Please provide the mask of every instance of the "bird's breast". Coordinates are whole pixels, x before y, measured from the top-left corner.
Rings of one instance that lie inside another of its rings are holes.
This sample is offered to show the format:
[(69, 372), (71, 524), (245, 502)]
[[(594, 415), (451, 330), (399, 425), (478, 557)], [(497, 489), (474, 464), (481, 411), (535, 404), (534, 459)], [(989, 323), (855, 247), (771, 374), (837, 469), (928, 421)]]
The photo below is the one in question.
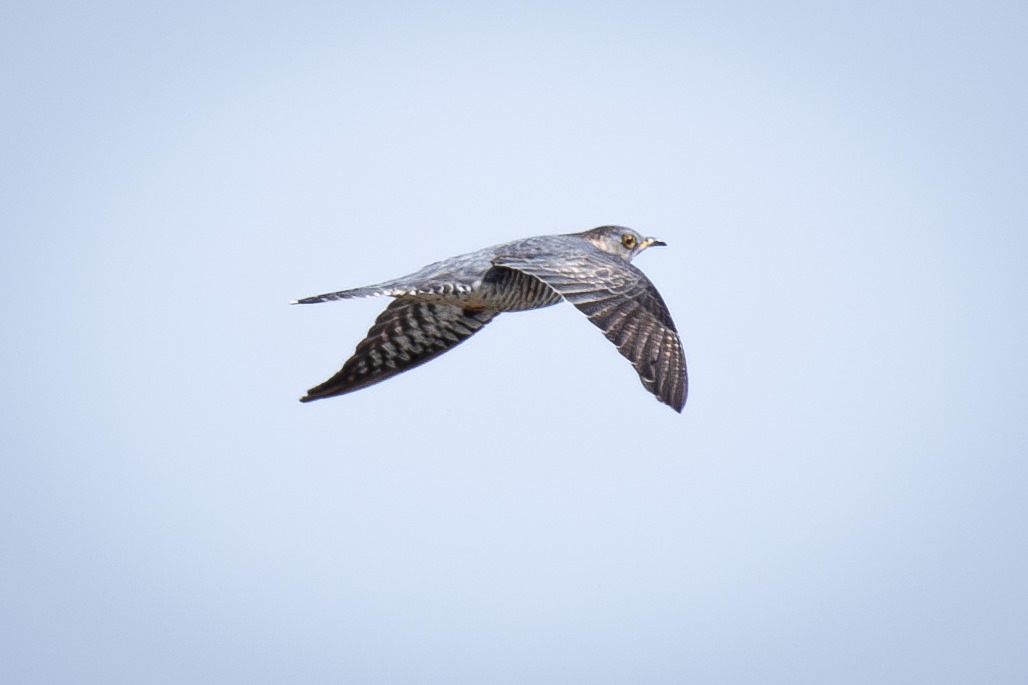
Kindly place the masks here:
[(472, 294), (484, 307), (498, 311), (520, 311), (548, 306), (558, 302), (563, 298), (539, 279), (516, 270), (502, 267), (495, 267), (486, 272), (480, 284)]

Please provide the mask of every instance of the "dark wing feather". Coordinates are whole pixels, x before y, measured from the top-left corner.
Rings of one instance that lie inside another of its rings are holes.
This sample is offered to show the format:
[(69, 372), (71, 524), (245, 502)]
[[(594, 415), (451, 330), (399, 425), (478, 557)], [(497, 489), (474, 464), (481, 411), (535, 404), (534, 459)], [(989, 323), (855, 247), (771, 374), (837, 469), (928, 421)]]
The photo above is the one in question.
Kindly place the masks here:
[(495, 265), (517, 270), (539, 279), (574, 305), (587, 316), (634, 366), (644, 386), (662, 402), (681, 412), (687, 398), (688, 380), (683, 348), (670, 314), (657, 289), (640, 270), (625, 261), (596, 249), (585, 249), (572, 254), (553, 255), (535, 254), (527, 258), (502, 254), (493, 260)]
[(380, 382), (424, 363), (455, 347), (475, 333), (496, 316), (495, 312), (465, 310), (455, 306), (400, 298), (395, 300), (380, 314), (364, 339), (358, 344), (354, 353), (338, 373), (323, 383), (310, 389), (300, 401), (305, 402), (348, 393)]

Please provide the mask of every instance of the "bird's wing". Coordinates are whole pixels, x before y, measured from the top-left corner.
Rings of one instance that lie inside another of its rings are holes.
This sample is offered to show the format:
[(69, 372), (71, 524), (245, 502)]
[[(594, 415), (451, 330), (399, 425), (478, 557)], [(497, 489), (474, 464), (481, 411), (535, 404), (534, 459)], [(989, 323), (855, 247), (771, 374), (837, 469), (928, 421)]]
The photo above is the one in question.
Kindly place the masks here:
[(681, 412), (686, 400), (688, 383), (684, 352), (674, 324), (665, 303), (652, 283), (638, 268), (600, 250), (584, 249), (562, 254), (535, 253), (528, 257), (502, 253), (492, 260), (496, 266), (517, 270), (539, 279), (584, 313), (634, 366), (644, 386), (662, 402)]
[(351, 392), (380, 382), (431, 360), (456, 346), (474, 334), (496, 316), (495, 312), (465, 310), (455, 306), (400, 298), (395, 300), (380, 314), (364, 339), (358, 344), (354, 353), (338, 373), (323, 383), (310, 389), (301, 401), (306, 402)]

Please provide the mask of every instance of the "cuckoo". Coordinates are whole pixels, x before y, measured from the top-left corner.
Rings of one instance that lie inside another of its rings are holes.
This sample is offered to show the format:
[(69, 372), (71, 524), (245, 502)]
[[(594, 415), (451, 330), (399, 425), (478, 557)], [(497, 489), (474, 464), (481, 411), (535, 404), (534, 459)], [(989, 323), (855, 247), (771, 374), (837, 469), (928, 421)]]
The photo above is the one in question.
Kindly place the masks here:
[(299, 299), (291, 304), (308, 304), (347, 299), (380, 296), (396, 298), (383, 311), (340, 371), (323, 383), (310, 389), (301, 399), (302, 403), (348, 393), (373, 385), (429, 361), (471, 337), (501, 313), (543, 308), (566, 300), (585, 314), (633, 365), (645, 388), (659, 400), (681, 413), (686, 400), (688, 384), (684, 354), (677, 330), (663, 299), (649, 279), (630, 261), (645, 249), (666, 244), (621, 226), (603, 226), (580, 233), (532, 237), (509, 242), (433, 263), (409, 275), (378, 284)]

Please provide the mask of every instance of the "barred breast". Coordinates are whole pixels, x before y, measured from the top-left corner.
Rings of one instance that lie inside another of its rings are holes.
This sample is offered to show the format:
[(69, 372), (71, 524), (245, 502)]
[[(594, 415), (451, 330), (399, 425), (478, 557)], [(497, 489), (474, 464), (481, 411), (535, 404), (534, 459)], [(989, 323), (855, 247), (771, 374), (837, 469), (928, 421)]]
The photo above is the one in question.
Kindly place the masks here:
[(495, 311), (522, 311), (550, 306), (561, 301), (562, 297), (554, 290), (540, 280), (522, 272), (502, 267), (493, 267), (483, 277), (480, 287), (476, 289), (473, 297), (483, 308)]

